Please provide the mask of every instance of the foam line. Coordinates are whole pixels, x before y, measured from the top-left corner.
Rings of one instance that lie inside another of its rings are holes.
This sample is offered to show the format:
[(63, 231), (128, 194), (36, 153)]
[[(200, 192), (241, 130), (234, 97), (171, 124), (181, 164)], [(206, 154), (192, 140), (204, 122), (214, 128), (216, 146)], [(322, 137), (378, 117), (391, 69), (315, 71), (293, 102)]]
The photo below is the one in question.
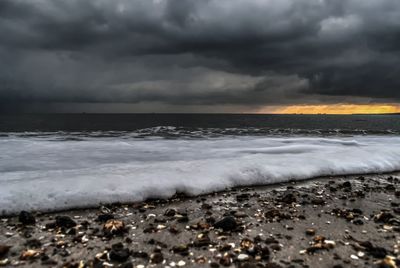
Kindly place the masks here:
[(202, 194), (235, 186), (276, 183), (291, 180), (300, 180), (318, 176), (388, 172), (400, 170), (400, 137), (392, 136), (365, 136), (321, 138), (317, 137), (269, 137), (249, 136), (195, 139), (146, 139), (98, 138), (90, 137), (80, 141), (25, 137), (6, 136), (0, 138), (0, 202), (1, 214), (17, 213), (21, 210), (40, 210), (44, 211), (93, 206), (103, 203), (140, 201), (150, 197), (169, 197), (178, 191), (193, 195)]

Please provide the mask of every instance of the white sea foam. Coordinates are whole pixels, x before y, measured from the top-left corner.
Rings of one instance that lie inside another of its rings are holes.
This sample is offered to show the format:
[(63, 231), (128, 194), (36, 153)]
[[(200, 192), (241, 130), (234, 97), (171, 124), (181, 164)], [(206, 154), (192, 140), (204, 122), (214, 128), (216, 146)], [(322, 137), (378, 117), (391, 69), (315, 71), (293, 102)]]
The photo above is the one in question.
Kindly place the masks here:
[(196, 195), (239, 185), (270, 184), (294, 179), (299, 180), (324, 175), (360, 174), (364, 173), (387, 172), (400, 170), (400, 137), (390, 136), (358, 136), (346, 138), (293, 137), (289, 138), (265, 137), (230, 137), (210, 139), (124, 139), (116, 137), (106, 138), (87, 138), (81, 141), (68, 140), (62, 141), (53, 138), (0, 136), (0, 202), (1, 214), (9, 214), (24, 210), (55, 210), (96, 205), (100, 203), (137, 201), (152, 197), (168, 197), (179, 191), (192, 195)]

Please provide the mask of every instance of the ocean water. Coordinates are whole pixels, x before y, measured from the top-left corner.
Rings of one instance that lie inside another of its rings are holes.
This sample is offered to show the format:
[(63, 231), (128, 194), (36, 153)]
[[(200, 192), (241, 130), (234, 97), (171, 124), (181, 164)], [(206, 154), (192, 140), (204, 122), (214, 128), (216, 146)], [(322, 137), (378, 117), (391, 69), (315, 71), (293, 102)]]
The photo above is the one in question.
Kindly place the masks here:
[(147, 198), (161, 197), (166, 198), (180, 191), (192, 196), (236, 186), (267, 184), (304, 179), (320, 176), (390, 172), (400, 170), (400, 116), (305, 116), (197, 115), (37, 115), (21, 116), (0, 116), (0, 214), (11, 214), (23, 210), (39, 210), (46, 211), (95, 206), (101, 203), (142, 201)]

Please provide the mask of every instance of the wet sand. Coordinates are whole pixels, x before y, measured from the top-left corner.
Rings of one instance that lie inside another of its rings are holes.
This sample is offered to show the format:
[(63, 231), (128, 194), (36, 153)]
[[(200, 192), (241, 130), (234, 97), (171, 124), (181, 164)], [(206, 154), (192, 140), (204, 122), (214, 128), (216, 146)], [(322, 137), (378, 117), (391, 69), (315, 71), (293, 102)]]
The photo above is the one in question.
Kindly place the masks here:
[(0, 266), (37, 267), (191, 267), (195, 266), (210, 267), (370, 267), (397, 267), (400, 263), (400, 173), (378, 175), (330, 177), (268, 186), (230, 189), (226, 191), (197, 197), (176, 196), (168, 200), (151, 200), (141, 203), (103, 206), (95, 209), (73, 210), (54, 213), (22, 213), (17, 217), (2, 218), (0, 222)]

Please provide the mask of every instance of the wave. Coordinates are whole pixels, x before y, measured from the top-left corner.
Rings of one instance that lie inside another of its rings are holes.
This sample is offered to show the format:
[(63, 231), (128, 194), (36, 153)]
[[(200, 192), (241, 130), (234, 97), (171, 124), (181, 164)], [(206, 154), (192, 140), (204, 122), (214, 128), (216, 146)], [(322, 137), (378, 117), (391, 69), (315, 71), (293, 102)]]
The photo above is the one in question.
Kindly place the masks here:
[(125, 139), (140, 139), (152, 137), (157, 138), (164, 138), (168, 139), (181, 138), (213, 138), (231, 136), (294, 136), (298, 135), (303, 136), (318, 136), (322, 137), (329, 136), (341, 136), (364, 135), (400, 135), (399, 131), (388, 129), (375, 130), (367, 129), (309, 129), (287, 128), (270, 128), (266, 127), (260, 128), (254, 127), (232, 128), (210, 128), (162, 126), (138, 129), (134, 131), (80, 131), (76, 132), (72, 131), (33, 132), (0, 132), (0, 137), (14, 137), (37, 138), (52, 138), (59, 141), (66, 140), (83, 140), (87, 138), (113, 138), (117, 137)]
[(145, 137), (138, 139), (131, 139), (124, 136), (85, 136), (80, 140), (67, 139), (63, 134), (53, 133), (49, 136), (29, 135), (31, 136), (11, 135), (0, 137), (0, 199), (1, 215), (16, 213), (21, 210), (35, 210), (46, 211), (96, 206), (101, 203), (140, 201), (149, 198), (167, 198), (178, 192), (183, 192), (189, 195), (198, 195), (237, 186), (268, 184), (305, 179), (319, 176), (389, 172), (400, 170), (400, 136), (354, 136), (350, 137), (336, 136), (332, 137), (304, 136), (287, 137), (279, 136), (222, 136), (214, 138), (190, 139), (173, 139)]

